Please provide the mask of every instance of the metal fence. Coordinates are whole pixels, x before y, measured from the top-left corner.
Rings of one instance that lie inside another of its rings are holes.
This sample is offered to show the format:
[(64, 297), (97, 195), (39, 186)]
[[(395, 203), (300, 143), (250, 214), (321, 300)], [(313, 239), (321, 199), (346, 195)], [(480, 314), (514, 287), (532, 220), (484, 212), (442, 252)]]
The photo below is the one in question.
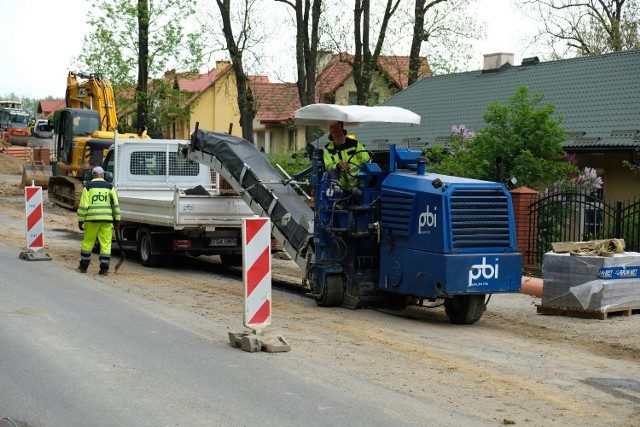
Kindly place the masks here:
[(584, 241), (615, 238), (624, 238), (626, 251), (640, 251), (640, 198), (637, 196), (625, 202), (619, 201), (610, 202), (604, 199), (597, 193), (591, 192), (548, 192), (540, 194), (537, 201), (529, 206), (529, 231), (527, 251), (524, 255), (525, 259), (525, 265), (534, 270), (541, 268), (544, 254), (551, 250), (551, 243), (558, 242)]

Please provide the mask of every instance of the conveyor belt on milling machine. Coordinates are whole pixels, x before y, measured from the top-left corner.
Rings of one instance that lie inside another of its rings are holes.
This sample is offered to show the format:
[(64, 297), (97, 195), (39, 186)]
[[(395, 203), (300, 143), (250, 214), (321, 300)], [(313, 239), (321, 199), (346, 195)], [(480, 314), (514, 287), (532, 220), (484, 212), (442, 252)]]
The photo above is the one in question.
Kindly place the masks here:
[(270, 217), (272, 224), (272, 234), (300, 267), (304, 270), (311, 257), (314, 212), (300, 197), (290, 185), (286, 185), (282, 176), (273, 168), (264, 155), (245, 139), (222, 133), (200, 130), (196, 130), (192, 136), (191, 145), (188, 155), (188, 159), (207, 165), (226, 179), (234, 190), (238, 192), (243, 199), (257, 215)]

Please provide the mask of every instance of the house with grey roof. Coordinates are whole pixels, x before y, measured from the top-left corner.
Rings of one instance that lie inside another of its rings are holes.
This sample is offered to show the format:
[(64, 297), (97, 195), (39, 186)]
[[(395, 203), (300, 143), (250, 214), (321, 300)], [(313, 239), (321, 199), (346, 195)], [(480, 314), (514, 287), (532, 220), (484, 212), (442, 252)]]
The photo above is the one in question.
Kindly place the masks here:
[(605, 198), (621, 200), (640, 194), (640, 174), (622, 166), (624, 159), (640, 166), (640, 51), (628, 51), (602, 55), (543, 62), (535, 58), (525, 58), (520, 65), (513, 64), (513, 54), (499, 54), (485, 55), (484, 68), (480, 70), (436, 76), (423, 79), (388, 99), (383, 105), (403, 107), (421, 115), (421, 125), (406, 125), (379, 123), (368, 123), (360, 128), (350, 129), (366, 147), (374, 150), (392, 142), (400, 147), (447, 144), (452, 127), (462, 124), (475, 133), (487, 124), (482, 119), (489, 104), (496, 102), (505, 104), (521, 85), (527, 86), (531, 94), (540, 93), (545, 95), (543, 102), (551, 102), (556, 108), (555, 117), (564, 117), (563, 125), (570, 136), (563, 144), (566, 153), (576, 153), (579, 168), (592, 167), (603, 177)]

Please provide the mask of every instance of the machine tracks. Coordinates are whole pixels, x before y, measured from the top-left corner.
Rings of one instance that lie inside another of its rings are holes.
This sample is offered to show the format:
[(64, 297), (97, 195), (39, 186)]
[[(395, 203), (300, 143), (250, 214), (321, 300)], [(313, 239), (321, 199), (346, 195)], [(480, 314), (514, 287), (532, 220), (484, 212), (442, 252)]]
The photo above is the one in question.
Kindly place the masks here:
[(81, 179), (75, 177), (63, 176), (54, 176), (49, 179), (48, 194), (49, 200), (52, 201), (58, 205), (68, 209), (75, 210), (78, 208), (83, 188), (83, 183)]

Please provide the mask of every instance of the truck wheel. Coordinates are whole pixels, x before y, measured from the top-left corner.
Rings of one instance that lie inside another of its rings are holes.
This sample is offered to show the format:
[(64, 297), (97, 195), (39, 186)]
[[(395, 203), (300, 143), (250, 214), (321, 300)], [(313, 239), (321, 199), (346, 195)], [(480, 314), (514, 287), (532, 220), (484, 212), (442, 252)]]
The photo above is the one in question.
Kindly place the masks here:
[(471, 295), (457, 295), (450, 298), (446, 298), (444, 302), (445, 312), (453, 324), (472, 324), (478, 321), (482, 316), (485, 310), (485, 294), (473, 294)]
[(155, 267), (159, 265), (162, 256), (152, 254), (151, 235), (149, 231), (145, 229), (139, 231), (138, 237), (137, 248), (139, 258), (143, 266), (148, 267)]
[(341, 303), (343, 298), (344, 280), (342, 275), (334, 274), (326, 275), (323, 292), (315, 298), (317, 305), (324, 307), (330, 307), (339, 306)]
[(242, 259), (242, 255), (240, 254), (220, 254), (220, 259), (222, 263), (223, 264), (227, 266), (242, 266), (243, 261)]

